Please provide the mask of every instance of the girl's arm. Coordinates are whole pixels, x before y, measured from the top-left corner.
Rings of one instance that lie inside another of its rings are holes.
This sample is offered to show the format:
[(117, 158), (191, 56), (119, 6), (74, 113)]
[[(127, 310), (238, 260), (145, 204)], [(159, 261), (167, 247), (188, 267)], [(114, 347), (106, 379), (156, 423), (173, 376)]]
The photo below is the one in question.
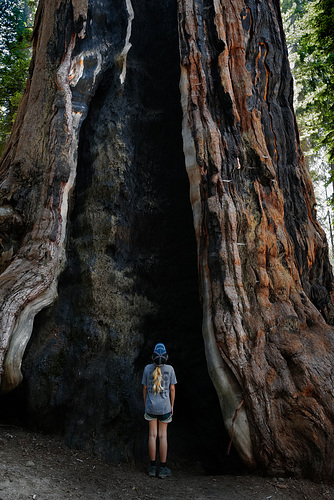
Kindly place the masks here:
[(175, 398), (175, 384), (171, 385), (170, 386), (170, 395), (171, 407), (171, 411), (173, 415), (173, 410)]
[(143, 385), (143, 392), (144, 406), (146, 406), (147, 389), (147, 386), (145, 385)]

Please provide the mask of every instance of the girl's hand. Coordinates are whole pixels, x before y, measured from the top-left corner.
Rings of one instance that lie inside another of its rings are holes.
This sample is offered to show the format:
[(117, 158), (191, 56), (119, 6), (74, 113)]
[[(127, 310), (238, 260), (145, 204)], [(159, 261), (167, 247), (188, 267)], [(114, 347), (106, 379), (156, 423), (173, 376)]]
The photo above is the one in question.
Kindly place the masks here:
[(171, 406), (171, 413), (173, 416), (173, 406)]

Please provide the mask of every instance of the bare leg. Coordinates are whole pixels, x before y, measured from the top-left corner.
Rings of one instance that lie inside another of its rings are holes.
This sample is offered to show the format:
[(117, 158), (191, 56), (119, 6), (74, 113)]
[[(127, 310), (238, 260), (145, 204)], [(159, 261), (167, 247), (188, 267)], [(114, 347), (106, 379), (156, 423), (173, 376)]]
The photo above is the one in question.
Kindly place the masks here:
[(164, 464), (167, 460), (167, 446), (168, 448), (167, 441), (167, 428), (168, 424), (163, 422), (159, 421), (159, 449), (160, 461)]
[(148, 445), (149, 457), (151, 461), (157, 460), (156, 459), (156, 449), (157, 429), (157, 419), (154, 420), (150, 421), (149, 422), (149, 432)]

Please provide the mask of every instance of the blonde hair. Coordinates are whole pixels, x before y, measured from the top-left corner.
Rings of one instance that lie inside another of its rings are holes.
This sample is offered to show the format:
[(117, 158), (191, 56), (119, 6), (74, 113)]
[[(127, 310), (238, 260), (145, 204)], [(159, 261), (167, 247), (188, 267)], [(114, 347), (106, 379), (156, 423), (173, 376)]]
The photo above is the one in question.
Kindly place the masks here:
[(160, 394), (163, 390), (162, 381), (162, 377), (161, 370), (159, 366), (156, 366), (156, 367), (153, 372), (153, 391), (155, 395)]

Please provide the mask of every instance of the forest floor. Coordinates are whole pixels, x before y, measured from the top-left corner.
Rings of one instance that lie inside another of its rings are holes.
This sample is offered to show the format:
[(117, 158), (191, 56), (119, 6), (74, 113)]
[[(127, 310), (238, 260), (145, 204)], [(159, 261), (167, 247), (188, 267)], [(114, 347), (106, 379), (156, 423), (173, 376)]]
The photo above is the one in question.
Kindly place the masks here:
[(263, 500), (288, 499), (301, 500), (332, 500), (334, 496), (334, 485), (317, 484), (310, 481), (285, 478), (266, 478), (255, 475), (229, 475), (207, 476), (199, 465), (178, 461), (170, 464), (174, 472), (170, 478), (162, 479), (148, 477), (145, 464), (138, 465), (130, 464), (113, 465), (107, 464), (87, 452), (71, 450), (57, 437), (34, 433), (17, 427), (0, 425), (0, 500), (96, 500), (101, 499), (144, 500), (148, 499), (175, 500), (246, 500), (250, 499)]

